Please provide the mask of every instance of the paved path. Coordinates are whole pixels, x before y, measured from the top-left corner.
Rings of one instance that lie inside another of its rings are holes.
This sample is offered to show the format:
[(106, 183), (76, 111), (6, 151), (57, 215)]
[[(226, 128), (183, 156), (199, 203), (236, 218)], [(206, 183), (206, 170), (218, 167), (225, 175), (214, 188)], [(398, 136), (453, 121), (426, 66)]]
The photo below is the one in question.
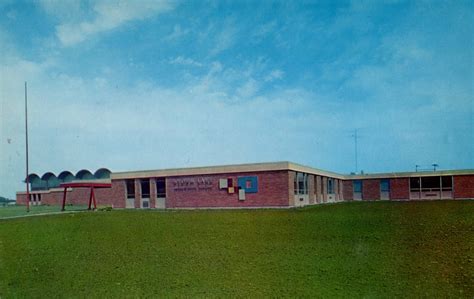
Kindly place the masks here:
[(74, 213), (85, 212), (89, 210), (81, 210), (69, 211), (65, 210), (67, 211), (49, 212), (32, 214), (28, 214), (12, 216), (0, 217), (0, 222), (1, 220), (12, 219), (21, 218), (38, 216), (53, 215), (65, 214)]

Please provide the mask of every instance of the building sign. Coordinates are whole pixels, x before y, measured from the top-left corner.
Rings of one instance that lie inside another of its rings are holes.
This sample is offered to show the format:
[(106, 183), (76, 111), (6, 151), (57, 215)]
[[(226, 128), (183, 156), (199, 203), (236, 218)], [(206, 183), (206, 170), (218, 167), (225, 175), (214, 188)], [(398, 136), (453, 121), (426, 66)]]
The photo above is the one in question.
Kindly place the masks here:
[(173, 191), (178, 192), (182, 192), (203, 191), (207, 191), (212, 190), (213, 182), (212, 184), (212, 179), (208, 177), (190, 177), (188, 178), (181, 178), (173, 179), (171, 182), (173, 189)]

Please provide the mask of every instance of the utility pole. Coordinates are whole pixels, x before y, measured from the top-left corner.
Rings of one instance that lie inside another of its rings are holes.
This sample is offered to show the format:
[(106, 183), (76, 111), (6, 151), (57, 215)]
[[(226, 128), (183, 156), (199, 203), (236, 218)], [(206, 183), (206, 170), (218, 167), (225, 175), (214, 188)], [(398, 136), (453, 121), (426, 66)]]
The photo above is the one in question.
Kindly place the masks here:
[(355, 159), (355, 172), (357, 175), (358, 169), (358, 137), (357, 129), (355, 129), (353, 137), (354, 137), (354, 141)]
[(26, 139), (26, 189), (26, 200), (27, 212), (31, 211), (30, 210), (30, 203), (29, 182), (29, 171), (28, 142), (28, 124), (27, 103), (27, 83), (25, 80), (25, 129), (26, 135), (25, 133)]

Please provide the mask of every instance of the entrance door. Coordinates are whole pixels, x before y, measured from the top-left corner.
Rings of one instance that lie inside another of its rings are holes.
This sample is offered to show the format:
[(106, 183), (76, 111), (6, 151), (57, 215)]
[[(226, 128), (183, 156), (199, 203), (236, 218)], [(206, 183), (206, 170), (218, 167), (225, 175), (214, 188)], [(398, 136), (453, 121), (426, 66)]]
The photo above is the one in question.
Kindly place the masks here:
[(157, 178), (156, 181), (156, 192), (157, 196), (155, 206), (158, 209), (165, 209), (166, 207), (166, 178)]
[(125, 207), (128, 208), (135, 208), (135, 180), (133, 179), (129, 179), (125, 181), (126, 189), (126, 202)]

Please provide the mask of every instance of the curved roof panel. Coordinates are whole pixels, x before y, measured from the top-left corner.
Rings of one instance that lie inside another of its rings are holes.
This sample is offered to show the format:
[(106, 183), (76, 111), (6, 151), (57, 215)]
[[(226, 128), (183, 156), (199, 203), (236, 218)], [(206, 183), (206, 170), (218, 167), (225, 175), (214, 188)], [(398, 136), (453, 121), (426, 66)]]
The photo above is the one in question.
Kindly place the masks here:
[(40, 179), (40, 178), (37, 174), (33, 173), (31, 173), (28, 175), (28, 179), (30, 183), (31, 181)]
[(52, 178), (56, 178), (56, 175), (54, 173), (50, 172), (46, 172), (46, 174), (45, 172), (41, 178), (43, 180), (48, 180)]
[(110, 178), (111, 171), (109, 169), (105, 168), (99, 168), (94, 174), (95, 178), (99, 179), (103, 179)]
[(45, 183), (47, 189), (59, 187), (60, 181), (56, 176), (55, 174), (51, 172), (46, 172), (48, 173), (43, 174), (42, 178), (41, 178)]
[(74, 174), (68, 171), (63, 171), (58, 175), (58, 179), (64, 182), (68, 182), (74, 180), (75, 178)]
[(81, 180), (87, 180), (94, 179), (94, 175), (88, 170), (87, 169), (83, 169), (79, 171), (78, 171), (76, 175), (76, 179)]

